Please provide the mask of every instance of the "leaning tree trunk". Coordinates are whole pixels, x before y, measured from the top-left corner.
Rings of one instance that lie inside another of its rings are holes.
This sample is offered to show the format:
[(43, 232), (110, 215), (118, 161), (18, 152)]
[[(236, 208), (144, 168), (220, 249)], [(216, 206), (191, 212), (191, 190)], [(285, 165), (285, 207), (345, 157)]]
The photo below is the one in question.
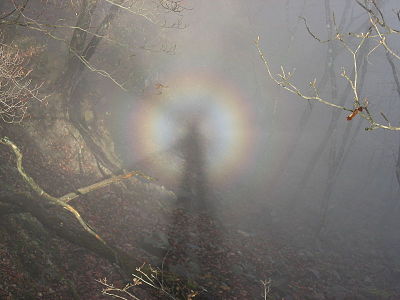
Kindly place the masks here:
[[(124, 275), (128, 278), (135, 272), (136, 267), (143, 263), (138, 260), (104, 241), (86, 224), (83, 226), (80, 219), (72, 212), (68, 206), (55, 203), (43, 197), (36, 196), (28, 193), (20, 194), (2, 192), (0, 195), (0, 201), (2, 205), (9, 205), (9, 212), (28, 212), (38, 220), (45, 228), (49, 229), (55, 233), (60, 237), (70, 242), (92, 251), (96, 254), (108, 260), (110, 263), (118, 265), (123, 271)], [(6, 213), (2, 209), (1, 212)]]

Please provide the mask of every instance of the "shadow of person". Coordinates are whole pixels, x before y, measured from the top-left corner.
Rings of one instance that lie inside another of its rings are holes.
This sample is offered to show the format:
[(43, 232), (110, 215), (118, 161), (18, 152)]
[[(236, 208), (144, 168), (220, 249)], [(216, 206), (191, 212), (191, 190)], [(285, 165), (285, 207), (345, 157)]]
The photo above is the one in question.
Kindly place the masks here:
[(183, 167), (182, 176), (179, 188), (177, 192), (177, 201), (176, 206), (173, 211), (172, 221), (170, 225), (168, 237), (171, 245), (165, 265), (169, 271), (177, 273), (190, 279), (198, 279), (206, 274), (218, 272), (215, 268), (224, 269), (226, 272), (227, 266), (224, 262), (225, 254), (225, 249), (222, 245), (221, 227), (215, 216), (215, 206), (212, 202), (212, 195), (206, 172), (207, 168), (206, 153), (206, 145), (201, 130), (201, 119), (195, 118), (186, 123), (186, 129), (185, 134), (177, 146), (183, 160)]
[(178, 193), (178, 203), (190, 212), (203, 211), (207, 209), (207, 180), (205, 172), (206, 163), (205, 159), (204, 146), (200, 132), (199, 121), (196, 119), (189, 122), (186, 134), (179, 144), (180, 151), (184, 162), (183, 174), (181, 184)]

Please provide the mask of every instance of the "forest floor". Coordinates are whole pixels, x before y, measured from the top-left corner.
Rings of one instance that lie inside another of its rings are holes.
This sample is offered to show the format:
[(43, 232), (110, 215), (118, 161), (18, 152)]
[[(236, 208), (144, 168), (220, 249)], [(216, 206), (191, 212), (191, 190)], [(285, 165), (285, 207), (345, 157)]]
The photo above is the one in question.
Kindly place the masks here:
[[(375, 250), (372, 240), (358, 236), (350, 248), (338, 237), (323, 246), (305, 242), (314, 239), (306, 232), (296, 239), (304, 240), (303, 246), (293, 243), (292, 233), (281, 230), (278, 224), (251, 229), (241, 225), (244, 219), (259, 218), (263, 216), (251, 216), (252, 212), (244, 206), (227, 208), (218, 220), (210, 212), (190, 213), (178, 206), (153, 201), (151, 191), (137, 193), (135, 197), (124, 195), (117, 186), (110, 186), (77, 199), (71, 204), (79, 210), (84, 218), (109, 242), (130, 253), (143, 262), (153, 264), (177, 274), (196, 280), (205, 290), (199, 295), (205, 299), (265, 299), (263, 280), (267, 280), (267, 299), (301, 300), (306, 299), (400, 299), (400, 270), (392, 270), (384, 255)], [(122, 287), (124, 283), (115, 267), (88, 251), (64, 241), (52, 234), (28, 214), (2, 216), (0, 223), (0, 299), (112, 299), (101, 294), (102, 286), (95, 280), (105, 278), (116, 286)], [(69, 180), (67, 168), (46, 166), (46, 157), (29, 149), (24, 149), (26, 168), (34, 178), (39, 178), (40, 184), (55, 195), (63, 195), (79, 184), (90, 183), (90, 178)], [(0, 156), (3, 166), (0, 170), (0, 181), (18, 190), (23, 185), (8, 171), (13, 165), (13, 156), (7, 151), (0, 150)], [(165, 295), (161, 296), (155, 291), (138, 287), (133, 290), (139, 299), (168, 299)], [(223, 226), (219, 219), (230, 220)]]

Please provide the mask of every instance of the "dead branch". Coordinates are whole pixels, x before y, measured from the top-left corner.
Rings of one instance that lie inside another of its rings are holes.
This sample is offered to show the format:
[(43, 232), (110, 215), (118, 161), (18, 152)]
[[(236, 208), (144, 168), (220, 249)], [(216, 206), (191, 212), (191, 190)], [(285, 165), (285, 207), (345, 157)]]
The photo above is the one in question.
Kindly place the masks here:
[(304, 22), (306, 29), (311, 36), (316, 40), (321, 43), (326, 43), (331, 41), (331, 39), (323, 40), (322, 40), (313, 33), (307, 23), (307, 20), (303, 17), (298, 17)]
[(301, 91), (294, 85), (291, 82), (292, 72), (286, 72), (282, 66), (281, 68), (281, 72), (275, 77), (272, 73), (268, 62), (266, 58), (259, 45), (259, 37), (255, 42), (257, 49), (266, 69), (269, 76), (277, 85), (302, 98), (308, 100), (314, 100), (335, 108), (340, 109), (347, 111), (352, 111), (352, 109), (347, 108), (343, 106), (338, 105), (320, 97), (319, 92), (316, 87), (316, 79), (310, 83), (310, 85), (314, 91), (314, 95), (309, 96), (305, 94)]
[(201, 292), (191, 287), (187, 286), (182, 282), (176, 281), (174, 287), (169, 286), (170, 280), (165, 282), (163, 280), (164, 275), (170, 278), (171, 273), (153, 267), (150, 265), (144, 264), (141, 266), (136, 268), (136, 272), (132, 274), (133, 278), (131, 282), (127, 283), (124, 287), (119, 288), (108, 282), (106, 278), (95, 280), (102, 285), (102, 294), (116, 298), (126, 300), (131, 299), (140, 300), (134, 293), (134, 288), (139, 286), (144, 285), (158, 291), (162, 295), (166, 298), (174, 300), (180, 299), (191, 300), (195, 299)]
[(114, 176), (91, 185), (81, 188), (78, 189), (74, 192), (69, 193), (59, 198), (59, 200), (66, 202), (68, 202), (82, 195), (84, 195), (101, 188), (128, 178), (136, 176), (139, 176), (148, 180), (155, 180), (151, 177), (146, 175), (141, 172), (137, 171), (131, 171), (133, 172), (126, 173), (118, 176)]
[(14, 47), (4, 44), (0, 42), (0, 116), (3, 121), (7, 123), (18, 123), (22, 121), (28, 109), (30, 100), (34, 99), (41, 102), (47, 97), (39, 94), (39, 91), (43, 83), (36, 85), (32, 84), (32, 80), (29, 76), (33, 70), (26, 68), (29, 56)]
[(35, 192), (41, 197), (54, 204), (62, 207), (67, 210), (71, 212), (84, 229), (86, 231), (105, 245), (106, 245), (105, 241), (101, 239), (99, 235), (90, 228), (80, 215), (74, 208), (58, 198), (52, 196), (43, 190), (35, 181), (35, 180), (26, 173), (22, 164), (22, 160), (23, 156), (20, 150), (11, 140), (6, 137), (0, 138), (0, 143), (5, 145), (9, 147), (13, 151), (15, 155), (17, 160), (16, 162), (18, 171), (24, 180), (33, 190)]
[[(23, 194), (15, 196), (9, 196), (7, 201), (7, 196), (2, 196), (2, 201), (11, 203), (16, 202), (21, 206), (38, 218), (39, 221), (56, 231), (56, 233), (70, 241), (89, 249), (106, 258), (112, 263), (116, 263), (122, 267), (126, 271), (132, 272), (132, 263), (136, 262), (126, 254), (115, 248), (110, 246), (93, 230), (80, 215), (79, 212), (65, 201), (71, 194), (58, 198), (51, 195), (44, 191), (25, 171), (22, 164), (23, 155), (19, 148), (7, 137), (0, 138), (0, 143), (6, 145), (14, 152), (16, 159), (17, 169), (23, 179), (32, 189), (38, 196), (38, 198), (27, 194)], [(133, 176), (133, 173), (129, 173), (99, 183), (82, 189), (83, 192), (86, 193), (120, 180)], [(52, 214), (47, 210), (52, 209)]]
[[(40, 32), (49, 37), (65, 44), (70, 52), (79, 62), (82, 66), (95, 73), (110, 80), (122, 90), (126, 90), (124, 83), (115, 78), (110, 71), (99, 68), (89, 61), (91, 54), (96, 48), (93, 44), (104, 40), (125, 48), (132, 52), (135, 47), (124, 42), (118, 41), (107, 36), (106, 32), (111, 22), (116, 16), (118, 10), (123, 10), (135, 15), (143, 17), (148, 21), (157, 25), (161, 28), (166, 28), (181, 29), (186, 28), (180, 19), (170, 25), (162, 16), (167, 12), (180, 12), (186, 9), (179, 3), (182, 1), (160, 0), (156, 2), (146, 1), (142, 1), (103, 0), (111, 5), (110, 12), (100, 24), (96, 31), (91, 31), (82, 24), (79, 26), (51, 24), (42, 23), (35, 19), (28, 16), (24, 13), (22, 8), (15, 8), (20, 17), (9, 20), (5, 17), (0, 19), (0, 24), (9, 25), (16, 25)], [(74, 36), (77, 32), (79, 36), (92, 35), (90, 43), (87, 46), (85, 51), (81, 51), (72, 44), (65, 38), (60, 36), (53, 29), (64, 29), (74, 29)], [(136, 48), (151, 51), (163, 52), (169, 54), (173, 54), (175, 49), (175, 45), (169, 46), (162, 44), (160, 48), (155, 50), (147, 45)]]
[[(126, 278), (130, 279), (132, 275), (136, 278), (146, 280), (146, 275), (151, 274), (154, 286), (166, 295), (170, 292), (167, 287), (173, 289), (178, 286), (177, 291), (186, 292), (184, 288), (188, 283), (188, 281), (180, 278), (176, 275), (165, 271), (163, 275), (165, 285), (157, 286), (160, 282), (155, 276), (155, 269), (150, 266), (137, 268), (142, 264), (138, 260), (121, 250), (109, 244), (98, 235), (93, 228), (89, 226), (76, 209), (67, 203), (67, 201), (105, 186), (133, 176), (142, 175), (140, 172), (132, 172), (110, 178), (86, 187), (79, 189), (74, 193), (70, 193), (58, 198), (51, 195), (44, 191), (25, 171), (22, 164), (23, 155), (19, 148), (7, 137), (0, 138), (0, 144), (6, 145), (14, 152), (16, 159), (17, 169), (23, 179), (32, 189), (38, 195), (35, 196), (29, 193), (11, 193), (0, 190), (0, 215), (3, 213), (11, 213), (28, 212), (47, 228), (55, 232), (57, 235), (66, 240), (90, 250), (106, 259), (111, 263), (119, 266)], [(194, 282), (190, 282), (190, 286), (197, 289), (198, 285)]]
[[(381, 124), (375, 120), (368, 107), (368, 101), (365, 99), (360, 99), (360, 93), (358, 85), (359, 81), (357, 59), (360, 54), (360, 50), (368, 38), (376, 41), (376, 45), (366, 54), (366, 59), (381, 46), (393, 57), (400, 60), (400, 55), (387, 43), (387, 37), (392, 34), (400, 34), (400, 31), (389, 26), (385, 21), (383, 13), (374, 0), (364, 1), (364, 3), (357, 0), (357, 3), (368, 13), (370, 26), (368, 32), (352, 33), (343, 34), (337, 30), (336, 35), (333, 39), (327, 40), (321, 40), (312, 32), (304, 18), (302, 18), (309, 34), (316, 40), (322, 43), (338, 41), (346, 51), (350, 54), (352, 62), (352, 73), (350, 76), (343, 67), (340, 75), (347, 81), (351, 88), (353, 96), (353, 108), (348, 108), (334, 103), (328, 99), (322, 98), (316, 86), (316, 78), (309, 83), (314, 95), (309, 95), (299, 89), (292, 81), (292, 74), (286, 71), (281, 66), (281, 72), (273, 76), (269, 63), (259, 45), (259, 37), (255, 42), (257, 50), (266, 69), (268, 75), (277, 85), (306, 100), (314, 100), (335, 108), (351, 112), (346, 119), (350, 121), (357, 115), (368, 121), (369, 125), (365, 130), (373, 130), (378, 128), (396, 131), (400, 131), (400, 127), (392, 126), (385, 116), (384, 119), (388, 124)], [(350, 37), (356, 40), (355, 47), (352, 47), (345, 37)], [(368, 2), (372, 4), (372, 8), (368, 7)], [(381, 115), (386, 116), (382, 112)]]

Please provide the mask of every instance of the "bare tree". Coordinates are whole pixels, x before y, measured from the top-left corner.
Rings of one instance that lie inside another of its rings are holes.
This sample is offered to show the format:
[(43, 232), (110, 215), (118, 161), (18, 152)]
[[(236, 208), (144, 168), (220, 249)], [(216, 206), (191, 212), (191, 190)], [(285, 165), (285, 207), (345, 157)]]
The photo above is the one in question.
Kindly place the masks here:
[[(341, 32), (336, 23), (333, 14), (333, 22), (335, 30), (329, 39), (323, 40), (316, 36), (309, 27), (305, 19), (304, 20), (306, 28), (310, 35), (320, 43), (337, 42), (347, 51), (352, 63), (350, 67), (342, 67), (342, 71), (340, 75), (350, 86), (353, 97), (352, 107), (346, 106), (340, 103), (335, 103), (334, 99), (322, 96), (318, 87), (318, 82), (316, 78), (309, 83), (312, 92), (308, 92), (301, 89), (293, 82), (293, 74), (285, 70), (282, 65), (280, 73), (274, 76), (267, 58), (259, 45), (259, 36), (255, 43), (268, 75), (277, 85), (305, 100), (322, 103), (335, 109), (343, 110), (348, 112), (346, 119), (351, 122), (357, 115), (368, 121), (369, 125), (365, 130), (373, 130), (378, 128), (399, 131), (400, 127), (391, 125), (392, 123), (383, 112), (377, 113), (370, 111), (369, 102), (373, 100), (360, 97), (360, 79), (359, 68), (360, 60), (364, 55), (367, 60), (379, 48), (384, 48), (388, 54), (395, 59), (400, 60), (400, 56), (396, 50), (392, 47), (388, 40), (389, 35), (395, 37), (400, 34), (400, 30), (394, 28), (390, 26), (386, 22), (383, 14), (375, 0), (364, 0), (364, 2), (356, 1), (361, 8), (368, 14), (369, 22), (369, 29), (365, 32), (353, 32), (347, 33)], [(366, 53), (361, 52), (367, 40), (371, 40), (371, 50)], [(397, 10), (395, 13), (400, 22), (400, 14)], [(382, 122), (377, 120), (378, 117), (382, 118)]]
[[(94, 156), (100, 171), (104, 177), (108, 173), (117, 173), (122, 167), (117, 155), (108, 149), (113, 143), (109, 136), (107, 129), (99, 123), (89, 126), (82, 111), (93, 110), (92, 106), (83, 108), (82, 102), (90, 92), (90, 88), (84, 82), (92, 73), (112, 81), (117, 88), (126, 91), (129, 87), (129, 81), (131, 70), (127, 67), (138, 50), (153, 51), (159, 51), (171, 54), (176, 47), (165, 42), (160, 33), (168, 28), (179, 29), (186, 27), (182, 22), (183, 12), (187, 9), (180, 0), (159, 0), (155, 1), (143, 0), (86, 0), (74, 1), (64, 4), (54, 1), (47, 1), (39, 4), (32, 0), (11, 1), (4, 14), (0, 15), (0, 27), (4, 28), (17, 27), (22, 30), (37, 32), (63, 45), (67, 51), (65, 66), (58, 77), (58, 87), (52, 87), (58, 92), (62, 93), (64, 113), (75, 128)], [(120, 25), (126, 27), (131, 27), (135, 24), (147, 24), (151, 27), (148, 35), (141, 44), (134, 44), (122, 39), (112, 31), (113, 26), (117, 27), (115, 31), (121, 30), (118, 23), (124, 16), (134, 17), (136, 21)], [(98, 65), (100, 60), (94, 61), (93, 56), (99, 56), (99, 46), (103, 43), (110, 47), (115, 54), (106, 60), (113, 62), (119, 60), (116, 55), (125, 51), (124, 61), (129, 63), (110, 63), (103, 67)], [(66, 18), (55, 18), (48, 12), (61, 5), (66, 13)], [(158, 49), (149, 41), (154, 40), (153, 36), (160, 36)]]
[[(94, 156), (93, 160), (103, 178), (92, 180), (93, 184), (75, 190), (60, 197), (53, 196), (42, 188), (23, 168), (22, 157), (23, 151), (10, 139), (0, 136), (0, 143), (8, 147), (16, 155), (16, 169), (28, 188), (26, 192), (20, 193), (8, 187), (0, 192), (0, 216), (28, 212), (46, 228), (65, 240), (85, 248), (115, 265), (128, 279), (142, 263), (103, 238), (87, 222), (70, 201), (94, 190), (117, 182), (121, 183), (121, 192), (127, 192), (130, 177), (137, 176), (151, 180), (152, 178), (136, 171), (127, 171), (114, 151), (107, 128), (89, 125), (83, 114), (83, 100), (91, 91), (85, 81), (89, 76), (98, 75), (114, 83), (115, 87), (121, 90), (127, 90), (128, 86), (124, 77), (126, 70), (108, 65), (103, 68), (98, 59), (100, 45), (105, 44), (116, 52), (129, 53), (126, 60), (139, 50), (154, 51), (147, 43), (133, 46), (126, 41), (121, 41), (112, 29), (118, 30), (120, 18), (127, 15), (136, 17), (152, 26), (154, 31), (166, 28), (178, 29), (184, 27), (180, 20), (184, 9), (181, 1), (163, 0), (154, 1), (90, 0), (69, 1), (62, 4), (57, 1), (44, 1), (37, 5), (27, 6), (28, 0), (20, 1), (16, 0), (4, 5), (6, 13), (0, 13), (0, 29), (5, 32), (17, 28), (14, 43), (18, 44), (18, 37), (23, 37), (32, 32), (36, 35), (48, 38), (52, 43), (62, 47), (66, 50), (65, 64), (58, 76), (59, 80), (52, 88), (59, 94), (65, 112), (62, 126), (71, 130), (78, 147), (87, 149)], [(42, 84), (36, 84), (31, 77), (32, 69), (28, 63), (30, 57), (27, 53), (2, 43), (0, 54), (0, 115), (3, 120), (9, 122), (20, 122), (27, 111), (29, 100), (34, 99), (41, 101), (45, 98), (39, 94)], [(179, 282), (181, 292), (186, 281), (165, 271), (163, 279), (166, 287), (174, 285)], [(48, 13), (58, 6), (63, 6), (66, 17), (60, 20)], [(162, 45), (158, 51), (170, 53), (174, 48)], [(147, 267), (141, 270), (146, 273), (151, 269)], [(25, 140), (28, 147), (35, 147)], [(130, 69), (126, 63), (123, 69)], [(37, 143), (45, 142), (45, 138)]]
[(30, 76), (32, 69), (27, 67), (30, 58), (36, 50), (32, 48), (24, 52), (13, 46), (0, 42), (0, 116), (3, 121), (7, 123), (17, 123), (21, 122), (26, 114), (27, 110), (32, 99), (42, 102), (47, 97), (40, 95), (39, 90), (43, 84), (34, 84)]
[[(376, 111), (368, 104), (377, 102), (377, 100), (361, 96), (364, 92), (363, 87), (369, 61), (373, 55), (379, 55), (378, 49), (383, 50), (392, 72), (396, 90), (400, 94), (398, 75), (394, 61), (400, 60), (399, 52), (396, 47), (400, 31), (388, 23), (382, 9), (384, 7), (375, 0), (353, 1), (366, 13), (367, 21), (357, 30), (351, 32), (345, 31), (341, 24), (343, 20), (337, 23), (333, 13), (327, 10), (328, 38), (324, 40), (317, 36), (309, 26), (306, 19), (302, 18), (306, 29), (311, 37), (320, 43), (328, 45), (331, 49), (328, 53), (331, 57), (331, 63), (329, 68), (328, 75), (310, 82), (310, 92), (300, 88), (294, 81), (293, 74), (282, 67), (280, 73), (274, 75), (267, 58), (260, 46), (258, 37), (256, 41), (256, 46), (270, 79), (284, 89), (309, 102), (311, 109), (314, 102), (319, 102), (332, 108), (332, 118), (325, 136), (319, 143), (299, 183), (299, 187), (293, 195), (297, 195), (303, 191), (317, 163), (326, 149), (330, 144), (329, 159), (328, 180), (321, 203), (321, 210), (316, 229), (317, 237), (327, 225), (332, 191), (340, 174), (341, 168), (350, 149), (353, 141), (362, 124), (363, 118), (370, 124), (365, 130), (383, 129), (396, 131), (400, 130), (400, 126), (394, 126), (397, 122), (390, 121), (386, 114), (381, 111)], [(346, 87), (339, 95), (336, 81), (338, 77), (334, 72), (333, 63), (338, 51), (343, 51), (347, 53), (351, 63), (348, 67), (343, 65), (340, 77), (345, 80)], [(336, 127), (341, 122), (347, 122), (340, 144), (338, 143)], [(329, 77), (332, 92), (326, 96), (322, 96), (321, 87)], [(400, 153), (396, 163), (396, 175), (399, 183), (399, 164)], [(400, 21), (400, 9), (394, 12), (395, 21)], [(345, 103), (350, 94), (352, 98), (351, 106)], [(351, 127), (356, 121), (356, 127), (351, 136)], [(341, 110), (348, 113), (341, 118)], [(293, 151), (293, 147), (289, 147), (288, 152)], [(280, 170), (279, 175), (283, 174), (284, 170)], [(296, 134), (295, 139), (299, 138)]]

